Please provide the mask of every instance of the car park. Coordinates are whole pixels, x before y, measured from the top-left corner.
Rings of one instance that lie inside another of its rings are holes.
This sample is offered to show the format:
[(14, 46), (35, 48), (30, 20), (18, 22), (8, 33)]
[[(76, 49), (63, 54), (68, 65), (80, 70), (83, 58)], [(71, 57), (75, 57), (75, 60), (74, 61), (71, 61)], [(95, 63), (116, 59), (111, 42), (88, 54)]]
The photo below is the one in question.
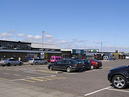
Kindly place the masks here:
[(120, 66), (122, 67), (118, 67), (110, 70), (108, 74), (108, 79), (112, 84), (112, 86), (119, 89), (126, 88), (127, 86), (128, 84), (129, 86), (129, 66)]
[(77, 71), (75, 70), (79, 71), (83, 69), (84, 67), (84, 65), (83, 64), (78, 62), (78, 61), (71, 59), (66, 59), (62, 60), (52, 63), (48, 65), (48, 69), (53, 70), (64, 70), (68, 72)]
[(47, 61), (47, 60), (36, 58), (38, 59), (31, 59), (29, 60), (29, 64), (34, 65), (41, 65), (49, 63)]
[(23, 64), (22, 61), (17, 60), (12, 58), (9, 59), (1, 60), (0, 63), (1, 66), (9, 66), (14, 65), (12, 66), (21, 65)]
[(91, 65), (91, 67), (95, 69), (100, 69), (98, 68), (102, 67), (102, 62), (98, 60), (94, 59), (89, 59), (89, 61)]

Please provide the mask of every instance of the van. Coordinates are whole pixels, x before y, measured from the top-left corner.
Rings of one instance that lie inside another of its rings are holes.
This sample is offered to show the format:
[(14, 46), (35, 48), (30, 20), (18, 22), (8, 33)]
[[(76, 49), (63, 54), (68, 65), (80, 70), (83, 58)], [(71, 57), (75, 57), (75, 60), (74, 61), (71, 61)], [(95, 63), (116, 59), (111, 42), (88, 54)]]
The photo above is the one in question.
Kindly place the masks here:
[(62, 59), (62, 57), (60, 56), (51, 56), (50, 61), (51, 63), (56, 62)]

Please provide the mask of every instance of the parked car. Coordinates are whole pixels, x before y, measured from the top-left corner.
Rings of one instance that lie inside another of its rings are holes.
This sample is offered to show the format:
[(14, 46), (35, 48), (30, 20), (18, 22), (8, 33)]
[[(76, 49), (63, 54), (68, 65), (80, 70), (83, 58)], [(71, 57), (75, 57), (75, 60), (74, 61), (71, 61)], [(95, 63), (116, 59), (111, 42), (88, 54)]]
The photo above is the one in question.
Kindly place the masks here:
[(92, 66), (88, 60), (82, 59), (76, 59), (75, 60), (79, 62), (77, 63), (80, 63), (84, 65), (84, 70), (89, 70), (93, 67)]
[(89, 70), (90, 70), (94, 68), (93, 65), (91, 65), (89, 60), (85, 59), (83, 59), (84, 63), (84, 69)]
[(92, 70), (93, 68), (98, 69), (101, 67), (102, 67), (102, 62), (98, 60), (94, 59), (90, 59), (89, 61), (91, 65)]
[(125, 59), (129, 59), (129, 56), (126, 56)]
[(70, 72), (78, 70), (79, 71), (83, 69), (84, 67), (85, 66), (81, 63), (78, 63), (78, 61), (70, 59), (65, 59), (63, 60), (62, 60), (49, 64), (48, 69), (53, 70), (64, 70), (68, 72)]
[(129, 66), (120, 66), (122, 67), (118, 67), (110, 70), (108, 74), (108, 79), (112, 84), (113, 87), (116, 88), (120, 89), (125, 88), (126, 88), (127, 85), (129, 85)]
[(1, 60), (0, 63), (1, 66), (9, 66), (13, 65), (14, 66), (19, 65), (19, 66), (23, 64), (22, 61), (21, 61), (14, 59), (10, 58), (12, 59), (9, 59)]
[(51, 56), (50, 60), (48, 61), (52, 63), (55, 62), (56, 62), (62, 59), (62, 57), (60, 56)]
[(46, 61), (48, 60), (41, 59), (30, 59), (29, 62), (29, 64), (34, 65), (41, 65), (49, 63)]

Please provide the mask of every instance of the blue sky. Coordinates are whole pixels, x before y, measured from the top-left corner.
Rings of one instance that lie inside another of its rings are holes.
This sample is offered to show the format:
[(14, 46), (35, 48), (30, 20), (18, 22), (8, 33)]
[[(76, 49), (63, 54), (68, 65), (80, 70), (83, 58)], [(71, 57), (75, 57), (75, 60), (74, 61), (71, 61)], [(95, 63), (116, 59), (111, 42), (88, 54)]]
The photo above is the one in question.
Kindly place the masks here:
[[(128, 51), (129, 45), (129, 38), (128, 40), (129, 34), (129, 1), (127, 0), (0, 0), (0, 29), (1, 39), (5, 39), (7, 38), (17, 40), (24, 40), (29, 41), (27, 40), (33, 41), (40, 42), (41, 38), (41, 34), (42, 30), (47, 32), (46, 37), (46, 42), (48, 42), (58, 44), (59, 47), (66, 48), (100, 48), (100, 41), (103, 41), (103, 49), (110, 51), (112, 50), (119, 49), (122, 51)], [(21, 33), (20, 35), (18, 34)]]

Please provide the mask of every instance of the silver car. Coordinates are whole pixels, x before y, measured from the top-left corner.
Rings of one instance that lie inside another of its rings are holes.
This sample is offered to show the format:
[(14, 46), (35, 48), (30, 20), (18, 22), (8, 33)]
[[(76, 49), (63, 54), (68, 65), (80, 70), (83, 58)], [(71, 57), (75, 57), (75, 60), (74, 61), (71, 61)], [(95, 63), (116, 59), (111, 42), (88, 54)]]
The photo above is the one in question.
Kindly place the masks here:
[(0, 63), (1, 66), (9, 66), (14, 65), (12, 66), (21, 65), (23, 64), (22, 61), (21, 61), (14, 59), (4, 59), (6, 60), (1, 60)]
[(43, 59), (42, 59), (30, 59), (29, 62), (29, 64), (34, 65), (41, 65), (49, 63), (45, 60)]

